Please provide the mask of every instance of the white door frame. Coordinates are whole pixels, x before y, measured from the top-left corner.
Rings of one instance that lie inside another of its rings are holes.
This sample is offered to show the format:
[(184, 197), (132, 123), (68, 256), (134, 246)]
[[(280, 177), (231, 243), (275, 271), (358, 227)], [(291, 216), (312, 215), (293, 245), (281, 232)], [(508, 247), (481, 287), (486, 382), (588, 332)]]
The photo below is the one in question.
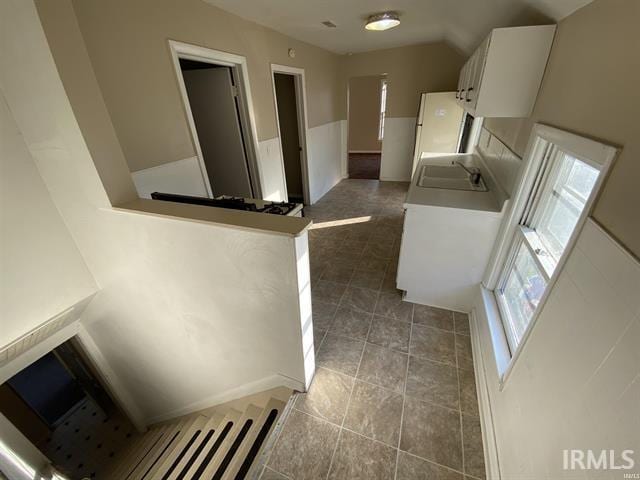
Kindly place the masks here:
[(181, 59), (187, 59), (207, 63), (231, 67), (238, 81), (238, 93), (241, 127), (244, 137), (244, 141), (254, 197), (262, 199), (263, 194), (262, 173), (260, 168), (258, 138), (248, 72), (246, 57), (238, 55), (173, 40), (169, 40), (169, 47), (178, 85), (199, 164), (208, 196), (212, 197), (213, 195), (198, 137), (179, 61)]
[(307, 104), (305, 74), (304, 69), (300, 68), (276, 64), (271, 64), (271, 76), (278, 137), (280, 144), (280, 156), (284, 189), (285, 200), (288, 201), (284, 160), (278, 112), (276, 88), (275, 87), (275, 74), (279, 73), (292, 75), (294, 79), (297, 110), (299, 139), (301, 148), (301, 167), (303, 190), (304, 204), (311, 205), (310, 196), (309, 156), (308, 135)]

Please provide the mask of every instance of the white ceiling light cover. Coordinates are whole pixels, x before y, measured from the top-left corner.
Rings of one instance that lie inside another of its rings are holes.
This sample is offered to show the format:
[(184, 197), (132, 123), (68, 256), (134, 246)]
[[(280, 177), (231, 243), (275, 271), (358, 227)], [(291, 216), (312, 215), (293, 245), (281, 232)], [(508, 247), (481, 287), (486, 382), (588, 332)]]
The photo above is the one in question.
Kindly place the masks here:
[(372, 31), (382, 31), (390, 29), (395, 27), (400, 24), (400, 20), (398, 14), (394, 12), (386, 12), (373, 15), (369, 17), (365, 26), (365, 29)]

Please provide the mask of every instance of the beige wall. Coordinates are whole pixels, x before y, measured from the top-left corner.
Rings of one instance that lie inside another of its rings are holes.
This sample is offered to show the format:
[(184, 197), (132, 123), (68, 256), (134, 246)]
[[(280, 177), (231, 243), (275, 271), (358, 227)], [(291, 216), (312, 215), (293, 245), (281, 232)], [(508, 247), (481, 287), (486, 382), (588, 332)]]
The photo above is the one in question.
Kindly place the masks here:
[(563, 20), (559, 25), (540, 93), (531, 119), (488, 119), (484, 122), (488, 129), (510, 146), (520, 155), (524, 152), (532, 124), (537, 121), (622, 146), (622, 152), (613, 168), (595, 208), (594, 217), (636, 256), (640, 256), (640, 186), (640, 137), (637, 114), (640, 109), (640, 95), (636, 92), (640, 80), (640, 34), (638, 28), (640, 13), (640, 2), (633, 0), (597, 0)]
[(421, 92), (434, 92), (455, 90), (457, 83), (459, 71), (465, 61), (465, 57), (445, 43), (433, 43), (422, 45), (402, 47), (350, 55), (342, 57), (343, 80), (345, 85), (350, 77), (387, 74), (388, 83), (387, 112), (387, 117), (416, 117)]
[[(3, 347), (94, 293), (97, 287), (77, 247), (57, 209), (16, 125), (16, 117), (8, 107), (3, 93), (0, 97), (0, 311), (0, 347)], [(10, 79), (3, 78), (2, 88), (10, 83)]]
[(381, 151), (382, 142), (378, 140), (378, 135), (380, 112), (380, 93), (382, 75), (354, 77), (348, 80), (348, 120), (349, 124), (348, 135), (348, 151)]
[[(80, 0), (73, 3), (78, 20), (100, 88), (130, 169), (134, 171), (186, 158), (195, 154), (172, 65), (167, 42), (172, 39), (242, 55), (247, 59), (259, 140), (277, 137), (270, 62), (305, 68), (308, 99), (308, 116), (310, 128), (344, 118), (344, 102), (338, 75), (339, 59), (337, 55), (293, 39), (213, 7), (200, 0), (108, 0)], [(288, 48), (296, 48), (296, 59), (288, 58)], [(41, 15), (46, 2), (38, 2)]]

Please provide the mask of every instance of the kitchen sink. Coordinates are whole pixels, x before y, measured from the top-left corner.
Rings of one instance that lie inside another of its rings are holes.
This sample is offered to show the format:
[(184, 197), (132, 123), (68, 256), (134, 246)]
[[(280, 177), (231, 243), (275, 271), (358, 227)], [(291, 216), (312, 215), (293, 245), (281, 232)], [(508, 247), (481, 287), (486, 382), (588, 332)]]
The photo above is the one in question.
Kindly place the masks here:
[(420, 170), (417, 186), (427, 188), (434, 188), (483, 192), (487, 192), (488, 190), (484, 181), (481, 175), (477, 184), (472, 182), (470, 173), (461, 166), (456, 164), (450, 165), (423, 165)]

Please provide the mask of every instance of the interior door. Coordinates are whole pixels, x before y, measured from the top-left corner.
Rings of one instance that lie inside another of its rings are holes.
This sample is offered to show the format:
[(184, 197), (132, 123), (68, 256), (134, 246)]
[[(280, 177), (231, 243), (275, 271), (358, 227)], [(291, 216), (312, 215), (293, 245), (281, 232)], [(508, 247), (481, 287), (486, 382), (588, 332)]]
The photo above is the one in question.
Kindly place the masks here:
[(284, 164), (288, 201), (303, 202), (303, 192), (300, 137), (298, 126), (298, 111), (295, 86), (295, 79), (292, 75), (275, 73), (274, 82), (276, 93), (276, 102), (281, 144)]
[(231, 68), (222, 66), (212, 66), (212, 68), (202, 68), (182, 71), (193, 117), (209, 180), (214, 196), (225, 195), (248, 197), (253, 197), (246, 153), (233, 82)]

